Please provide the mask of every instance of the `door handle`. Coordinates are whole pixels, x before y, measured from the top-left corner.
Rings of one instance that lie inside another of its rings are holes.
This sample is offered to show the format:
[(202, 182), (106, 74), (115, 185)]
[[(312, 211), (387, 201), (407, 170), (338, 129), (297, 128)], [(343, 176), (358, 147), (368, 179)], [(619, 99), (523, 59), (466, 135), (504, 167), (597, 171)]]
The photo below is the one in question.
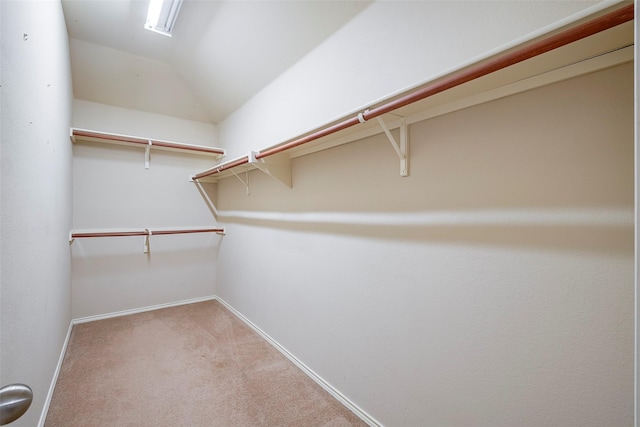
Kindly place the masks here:
[(21, 417), (28, 409), (32, 401), (33, 395), (31, 388), (29, 386), (22, 384), (11, 384), (0, 388), (0, 426), (11, 423)]

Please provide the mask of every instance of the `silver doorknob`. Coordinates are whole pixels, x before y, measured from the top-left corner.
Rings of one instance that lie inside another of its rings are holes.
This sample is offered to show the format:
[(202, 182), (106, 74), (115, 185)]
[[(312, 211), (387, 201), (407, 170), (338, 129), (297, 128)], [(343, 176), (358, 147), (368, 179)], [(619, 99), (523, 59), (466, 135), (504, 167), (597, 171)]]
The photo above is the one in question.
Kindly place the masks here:
[(8, 424), (20, 418), (28, 409), (32, 401), (33, 395), (31, 388), (29, 386), (22, 384), (12, 384), (0, 388), (0, 425)]

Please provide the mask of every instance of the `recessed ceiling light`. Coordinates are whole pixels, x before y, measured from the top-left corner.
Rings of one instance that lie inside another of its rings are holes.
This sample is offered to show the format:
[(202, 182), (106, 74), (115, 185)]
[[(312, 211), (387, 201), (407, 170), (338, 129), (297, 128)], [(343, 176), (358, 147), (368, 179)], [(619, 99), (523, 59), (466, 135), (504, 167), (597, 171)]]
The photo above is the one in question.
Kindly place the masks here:
[(171, 37), (171, 33), (173, 29), (176, 19), (181, 7), (183, 0), (150, 0), (146, 23), (144, 27), (149, 30)]

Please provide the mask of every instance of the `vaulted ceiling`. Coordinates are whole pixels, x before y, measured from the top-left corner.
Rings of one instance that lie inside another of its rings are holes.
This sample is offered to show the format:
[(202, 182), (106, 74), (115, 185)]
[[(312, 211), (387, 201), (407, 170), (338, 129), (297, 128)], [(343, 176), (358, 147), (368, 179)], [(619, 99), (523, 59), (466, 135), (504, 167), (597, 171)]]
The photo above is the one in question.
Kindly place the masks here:
[(368, 1), (242, 1), (224, 0), (208, 1), (184, 0), (171, 38), (143, 29), (149, 0), (62, 0), (69, 37), (74, 96), (78, 99), (198, 121), (218, 123), (369, 5)]

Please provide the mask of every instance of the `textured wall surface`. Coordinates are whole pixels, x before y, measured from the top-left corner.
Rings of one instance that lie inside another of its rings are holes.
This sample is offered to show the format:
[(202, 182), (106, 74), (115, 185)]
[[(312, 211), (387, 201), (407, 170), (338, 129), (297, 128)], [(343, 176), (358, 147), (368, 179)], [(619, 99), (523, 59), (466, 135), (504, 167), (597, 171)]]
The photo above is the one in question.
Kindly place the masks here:
[(29, 384), (34, 392), (34, 402), (24, 417), (10, 425), (31, 427), (37, 425), (71, 320), (70, 260), (68, 240), (72, 211), (72, 152), (68, 134), (71, 121), (71, 81), (67, 35), (60, 2), (55, 1), (1, 1), (2, 77), (1, 191), (0, 308), (0, 385), (18, 382)]
[(400, 178), (397, 157), (383, 134), (293, 160), (293, 190), (256, 171), (251, 173), (251, 196), (235, 178), (218, 183), (218, 207), (228, 231), (219, 253), (218, 294), (321, 376), (384, 425), (532, 425), (631, 425), (633, 417), (633, 326), (634, 264), (633, 65), (629, 63), (420, 122), (410, 126), (411, 177)]

